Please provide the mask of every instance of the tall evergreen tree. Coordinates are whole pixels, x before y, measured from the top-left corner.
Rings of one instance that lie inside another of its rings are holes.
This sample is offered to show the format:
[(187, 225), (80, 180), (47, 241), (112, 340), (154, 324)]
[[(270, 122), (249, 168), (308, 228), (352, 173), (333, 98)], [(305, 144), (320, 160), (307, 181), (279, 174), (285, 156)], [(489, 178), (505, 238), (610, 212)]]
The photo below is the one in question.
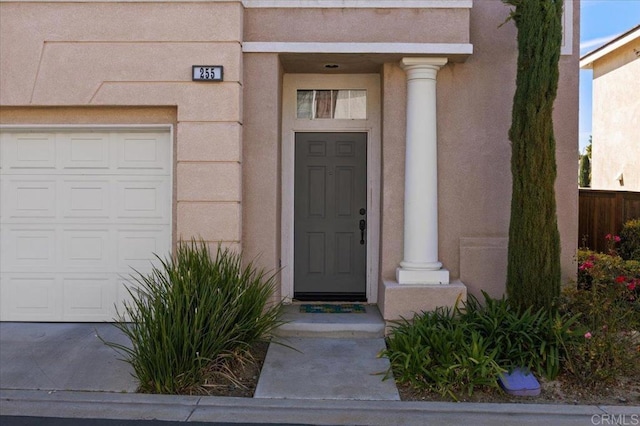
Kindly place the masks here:
[(536, 309), (543, 307), (550, 308), (560, 291), (561, 282), (559, 234), (557, 224), (556, 205), (554, 185), (556, 177), (555, 142), (552, 117), (553, 107), (557, 92), (562, 31), (561, 19), (563, 10), (563, 0), (502, 0), (506, 3), (515, 7), (511, 14), (517, 28), (518, 55), (516, 85), (512, 113), (512, 123), (509, 133), (512, 149), (512, 195), (508, 253), (507, 294), (512, 303), (519, 308), (532, 307)]
[(590, 187), (591, 171), (591, 165), (590, 160), (588, 154), (580, 155), (579, 170), (579, 186), (586, 188)]

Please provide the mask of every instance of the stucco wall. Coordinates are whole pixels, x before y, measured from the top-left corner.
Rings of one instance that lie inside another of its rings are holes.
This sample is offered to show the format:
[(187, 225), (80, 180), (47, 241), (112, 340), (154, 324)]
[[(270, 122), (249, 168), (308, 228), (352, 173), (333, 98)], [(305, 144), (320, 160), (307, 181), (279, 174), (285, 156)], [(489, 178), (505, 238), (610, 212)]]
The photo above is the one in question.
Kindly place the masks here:
[(389, 63), (383, 67), (382, 84), (382, 180), (381, 211), (381, 279), (395, 280), (395, 271), (403, 257), (403, 236), (405, 153), (406, 123), (406, 77), (404, 72), (397, 64)]
[(312, 42), (367, 42), (463, 43), (469, 42), (469, 10), (464, 8), (456, 9), (360, 9), (337, 8), (327, 9), (302, 8), (282, 9), (259, 9), (246, 9), (245, 18), (245, 41)]
[[(0, 7), (0, 55), (3, 59), (0, 80), (0, 105), (22, 107), (75, 107), (76, 116), (70, 117), (67, 110), (54, 108), (46, 111), (48, 122), (58, 124), (80, 121), (103, 123), (105, 118), (96, 116), (91, 108), (101, 106), (129, 108), (139, 106), (171, 106), (176, 113), (167, 123), (175, 124), (176, 162), (174, 192), (176, 225), (173, 239), (197, 237), (234, 246), (239, 245), (241, 232), (241, 186), (242, 56), (241, 49), (243, 8), (239, 2), (217, 3), (123, 3), (1, 2)], [(191, 81), (191, 65), (224, 65), (225, 81), (220, 83), (199, 83)], [(143, 124), (157, 121), (137, 110), (131, 117), (136, 123)], [(32, 109), (26, 124), (37, 122), (39, 110)], [(3, 113), (2, 122), (12, 121), (12, 117)]]
[(282, 68), (277, 54), (246, 54), (244, 60), (244, 108), (245, 112), (243, 154), (243, 229), (242, 242), (245, 259), (257, 261), (261, 266), (270, 270), (279, 269), (280, 244), (281, 177), (280, 173), (281, 151), (281, 94)]
[[(640, 85), (639, 81), (640, 71), (640, 59), (634, 51), (640, 51), (640, 38), (595, 61), (593, 65), (593, 96), (592, 127), (593, 135), (592, 158), (592, 174), (591, 189), (640, 191), (640, 118)], [(617, 178), (621, 173), (623, 178), (621, 183)]]

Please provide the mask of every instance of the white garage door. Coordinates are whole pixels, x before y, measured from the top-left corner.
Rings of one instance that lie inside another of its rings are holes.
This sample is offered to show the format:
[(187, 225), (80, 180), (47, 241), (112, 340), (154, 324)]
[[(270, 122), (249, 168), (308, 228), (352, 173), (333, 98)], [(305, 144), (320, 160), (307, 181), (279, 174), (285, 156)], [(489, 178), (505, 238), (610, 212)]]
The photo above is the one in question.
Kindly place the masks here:
[(124, 286), (133, 268), (148, 272), (154, 252), (165, 257), (171, 248), (172, 165), (170, 133), (164, 130), (88, 131), (10, 131), (6, 129), (0, 132), (0, 232), (1, 238), (0, 269), (0, 321), (109, 321), (114, 319), (115, 306), (128, 297)]

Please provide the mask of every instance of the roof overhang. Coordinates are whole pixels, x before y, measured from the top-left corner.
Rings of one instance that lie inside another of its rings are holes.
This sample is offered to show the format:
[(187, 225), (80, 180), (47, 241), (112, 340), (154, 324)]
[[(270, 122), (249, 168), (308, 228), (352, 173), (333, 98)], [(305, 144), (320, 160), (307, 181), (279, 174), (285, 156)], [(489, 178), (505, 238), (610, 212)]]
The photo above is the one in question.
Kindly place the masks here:
[(327, 64), (332, 64), (332, 72), (347, 73), (367, 73), (378, 72), (382, 64), (390, 62), (398, 62), (405, 57), (446, 57), (449, 62), (464, 62), (473, 52), (473, 45), (469, 43), (344, 43), (268, 42), (243, 42), (243, 53), (278, 53), (286, 72), (307, 73), (328, 73)]
[(580, 69), (593, 69), (594, 62), (625, 45), (630, 43), (640, 37), (640, 25), (639, 25), (624, 33), (604, 45), (585, 55), (580, 59)]

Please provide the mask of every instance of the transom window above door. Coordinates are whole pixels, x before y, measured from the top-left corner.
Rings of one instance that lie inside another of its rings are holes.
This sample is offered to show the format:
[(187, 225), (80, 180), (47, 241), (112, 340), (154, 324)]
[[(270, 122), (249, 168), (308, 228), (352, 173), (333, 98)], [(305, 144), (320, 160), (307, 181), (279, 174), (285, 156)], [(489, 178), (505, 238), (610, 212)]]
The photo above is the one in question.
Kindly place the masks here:
[(345, 89), (339, 90), (297, 90), (297, 119), (367, 119), (367, 90)]

